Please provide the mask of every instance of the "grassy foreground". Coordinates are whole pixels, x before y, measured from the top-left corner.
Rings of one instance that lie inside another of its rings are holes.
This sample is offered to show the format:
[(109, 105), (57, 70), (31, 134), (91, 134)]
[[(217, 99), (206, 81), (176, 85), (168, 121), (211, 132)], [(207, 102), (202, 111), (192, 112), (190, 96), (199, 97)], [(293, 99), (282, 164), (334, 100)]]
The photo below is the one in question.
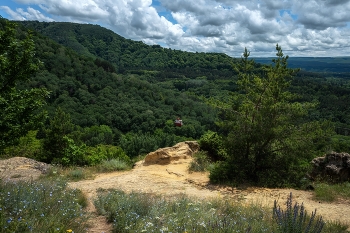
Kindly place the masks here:
[(300, 205), (297, 209), (293, 208), (291, 199), (285, 210), (278, 208), (271, 209), (265, 208), (259, 205), (244, 205), (231, 200), (215, 199), (209, 201), (194, 199), (184, 196), (180, 196), (168, 198), (151, 194), (137, 193), (132, 193), (128, 194), (119, 190), (99, 190), (99, 195), (95, 202), (96, 207), (100, 213), (106, 216), (109, 222), (113, 223), (113, 232), (117, 233), (138, 232), (156, 232), (197, 233), (208, 232), (212, 233), (253, 232), (279, 232), (283, 233), (320, 232), (335, 233), (347, 232), (347, 226), (341, 224), (336, 222), (329, 222), (325, 223), (320, 216), (308, 215)]
[[(323, 221), (319, 215), (312, 217), (311, 213), (305, 213), (301, 206), (293, 207), (291, 199), (287, 206), (283, 203), (278, 203), (282, 208), (264, 208), (258, 204), (247, 205), (242, 202), (219, 198), (208, 200), (195, 199), (182, 195), (168, 197), (142, 193), (128, 193), (118, 190), (104, 190), (100, 189), (95, 201), (95, 205), (100, 214), (104, 215), (113, 225), (113, 232), (123, 233), (150, 232), (195, 233), (208, 232), (212, 233), (233, 232), (274, 232), (293, 233), (304, 232), (345, 233), (348, 226), (337, 222), (326, 222), (323, 226)], [(0, 179), (0, 233), (13, 233), (38, 232), (57, 233), (72, 232), (77, 233), (88, 232), (87, 221), (90, 215), (84, 209), (87, 204), (87, 199), (80, 190), (67, 188), (66, 179), (74, 180), (89, 177), (93, 174), (84, 169), (73, 168), (62, 171), (52, 170), (46, 179), (29, 182), (6, 183)], [(342, 197), (347, 197), (349, 183), (337, 186), (331, 185), (315, 186), (315, 196), (320, 189), (322, 197), (331, 190), (340, 193), (345, 193)], [(311, 231), (306, 231), (309, 224)]]
[(72, 189), (68, 189), (65, 182), (59, 180), (55, 181), (26, 182), (6, 183), (0, 181), (0, 233), (14, 233), (37, 232), (57, 233), (70, 232), (81, 233), (86, 232), (88, 215), (84, 211), (87, 201), (85, 197), (80, 190)]

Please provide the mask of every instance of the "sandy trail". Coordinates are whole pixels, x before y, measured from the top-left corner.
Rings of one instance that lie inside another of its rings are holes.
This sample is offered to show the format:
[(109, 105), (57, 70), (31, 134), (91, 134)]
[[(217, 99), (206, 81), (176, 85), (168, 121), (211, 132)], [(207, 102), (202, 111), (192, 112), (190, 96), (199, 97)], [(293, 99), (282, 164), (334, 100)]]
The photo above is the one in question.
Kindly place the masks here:
[(278, 200), (283, 209), (288, 196), (292, 191), (293, 195), (293, 200), (299, 203), (303, 203), (309, 214), (316, 209), (318, 214), (323, 216), (326, 221), (338, 221), (350, 223), (350, 201), (344, 202), (323, 203), (312, 200), (312, 192), (299, 190), (287, 189), (279, 189), (249, 188), (244, 190), (208, 185), (208, 174), (204, 173), (188, 173), (187, 168), (192, 159), (182, 159), (167, 165), (152, 165), (146, 166), (142, 165), (142, 161), (137, 164), (133, 170), (125, 172), (118, 172), (99, 174), (95, 179), (69, 183), (69, 187), (81, 189), (87, 196), (90, 202), (89, 209), (94, 215), (91, 221), (91, 228), (87, 231), (92, 233), (111, 232), (112, 226), (106, 223), (103, 217), (96, 215), (94, 207), (92, 203), (96, 196), (96, 192), (98, 188), (109, 189), (120, 189), (128, 192), (132, 191), (168, 195), (185, 194), (199, 199), (217, 197), (235, 199), (251, 203), (259, 203), (265, 206), (273, 206), (274, 200)]

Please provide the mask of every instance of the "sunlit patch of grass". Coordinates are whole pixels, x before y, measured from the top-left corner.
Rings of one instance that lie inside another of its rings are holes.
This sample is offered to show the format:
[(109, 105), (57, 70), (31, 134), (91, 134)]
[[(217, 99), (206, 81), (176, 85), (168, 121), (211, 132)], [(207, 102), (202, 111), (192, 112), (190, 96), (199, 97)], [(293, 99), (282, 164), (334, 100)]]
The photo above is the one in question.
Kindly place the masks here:
[(73, 229), (75, 233), (81, 232), (86, 232), (86, 225), (87, 217), (83, 208), (87, 202), (86, 198), (81, 191), (73, 189), (67, 189), (65, 182), (46, 180), (41, 180), (37, 182), (0, 183), (0, 233), (25, 232), (57, 232), (61, 233), (65, 232), (69, 229)]
[(56, 180), (77, 181), (87, 179), (93, 179), (96, 172), (96, 168), (94, 167), (73, 167), (75, 166), (69, 167), (63, 167), (59, 165), (53, 165), (47, 172), (47, 173), (41, 176), (41, 180), (45, 180), (49, 179), (52, 180)]
[(346, 230), (349, 228), (349, 225), (345, 223), (342, 223), (338, 221), (326, 221), (326, 227), (323, 232), (326, 233), (348, 233), (350, 232)]
[(266, 217), (271, 216), (271, 211), (259, 206), (253, 206), (245, 207), (227, 200), (211, 200), (211, 201), (191, 199), (185, 196), (181, 196), (171, 199), (167, 199), (163, 197), (149, 194), (134, 193), (128, 194), (121, 191), (100, 191), (98, 199), (94, 202), (99, 212), (107, 216), (108, 220), (114, 224), (114, 232), (214, 232), (272, 232), (275, 228), (271, 225), (271, 221), (263, 221)]
[(112, 159), (110, 160), (106, 160), (102, 161), (102, 163), (97, 165), (96, 168), (98, 172), (107, 172), (118, 171), (129, 170), (132, 168), (131, 164), (119, 159)]
[[(95, 201), (95, 205), (100, 214), (105, 215), (109, 222), (113, 223), (113, 232), (186, 232), (197, 233), (208, 232), (213, 233), (230, 232), (276, 232), (285, 233), (278, 225), (272, 214), (272, 209), (268, 209), (257, 203), (248, 205), (238, 201), (218, 199), (202, 200), (190, 198), (184, 195), (179, 195), (171, 198), (152, 194), (138, 193), (128, 193), (118, 190), (101, 190), (98, 191), (98, 197)], [(322, 232), (326, 233), (337, 232), (346, 232), (347, 226), (343, 224), (330, 222), (325, 224)]]
[(348, 182), (344, 182), (346, 183), (335, 184), (319, 183), (315, 184), (314, 199), (320, 201), (331, 202), (335, 201), (340, 198), (343, 199), (350, 200), (350, 183)]
[(207, 154), (205, 151), (199, 151), (193, 155), (193, 159), (190, 164), (189, 167), (189, 171), (192, 172), (201, 172), (208, 171), (209, 169), (210, 164), (211, 164)]

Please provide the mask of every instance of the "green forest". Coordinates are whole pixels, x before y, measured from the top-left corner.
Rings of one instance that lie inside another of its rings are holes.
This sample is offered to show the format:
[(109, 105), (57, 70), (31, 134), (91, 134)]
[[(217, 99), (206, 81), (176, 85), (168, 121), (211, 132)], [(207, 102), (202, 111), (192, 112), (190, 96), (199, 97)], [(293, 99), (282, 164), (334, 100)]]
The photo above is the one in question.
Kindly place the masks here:
[[(337, 72), (331, 68), (329, 73), (314, 66), (312, 70), (296, 69), (298, 63), (294, 61), (292, 68), (288, 65), (289, 57), (284, 54), (281, 47), (276, 46), (276, 58), (272, 58), (270, 63), (260, 64), (250, 58), (249, 49), (244, 51), (242, 58), (234, 58), (218, 53), (193, 53), (150, 45), (124, 38), (107, 29), (97, 25), (69, 23), (26, 21), (15, 22), (0, 18), (0, 105), (1, 157), (24, 156), (45, 162), (66, 165), (95, 165), (107, 159), (117, 158), (131, 164), (139, 157), (159, 148), (173, 145), (178, 142), (188, 140), (198, 140), (214, 164), (210, 171), (211, 182), (239, 182), (246, 180), (266, 186), (297, 186), (309, 168), (309, 163), (314, 157), (321, 156), (327, 151), (350, 152), (348, 133), (350, 129), (350, 82), (347, 63), (342, 64)], [(178, 116), (183, 120), (183, 127), (174, 127), (174, 121)]]

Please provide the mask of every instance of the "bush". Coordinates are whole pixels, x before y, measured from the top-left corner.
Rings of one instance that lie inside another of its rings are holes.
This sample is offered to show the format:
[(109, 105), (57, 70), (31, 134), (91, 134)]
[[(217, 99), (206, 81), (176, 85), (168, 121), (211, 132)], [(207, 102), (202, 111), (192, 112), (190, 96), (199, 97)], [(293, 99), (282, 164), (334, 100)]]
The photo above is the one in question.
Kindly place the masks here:
[(110, 160), (106, 160), (102, 161), (102, 163), (98, 165), (97, 166), (98, 171), (103, 172), (120, 171), (124, 170), (128, 170), (132, 168), (131, 164), (123, 160), (119, 159), (112, 159)]
[(95, 147), (88, 147), (87, 151), (86, 152), (86, 158), (88, 165), (92, 165), (91, 166), (99, 164), (103, 161), (106, 160), (119, 159), (117, 160), (123, 161), (128, 164), (132, 163), (130, 158), (129, 158), (121, 147), (109, 145), (99, 145)]
[(210, 162), (209, 158), (208, 157), (207, 152), (203, 151), (199, 151), (193, 155), (193, 159), (189, 166), (189, 171), (192, 172), (203, 172), (209, 170)]
[(216, 132), (210, 131), (208, 131), (200, 138), (199, 143), (201, 150), (207, 151), (209, 156), (214, 160), (221, 160), (223, 159), (225, 154), (222, 143), (222, 139)]
[(331, 139), (331, 146), (333, 151), (344, 152), (350, 153), (350, 136), (338, 135), (333, 135)]
[(15, 146), (8, 147), (4, 149), (4, 157), (9, 157), (9, 158), (18, 156), (21, 157), (25, 157), (29, 158), (36, 159), (39, 154), (41, 150), (41, 145), (40, 141), (36, 137), (37, 131), (29, 131), (27, 135), (19, 139), (19, 144)]
[(223, 161), (218, 161), (212, 165), (210, 169), (210, 173), (209, 178), (212, 183), (225, 183), (233, 180), (229, 178), (231, 175), (229, 171), (230, 171), (230, 166), (227, 162)]

